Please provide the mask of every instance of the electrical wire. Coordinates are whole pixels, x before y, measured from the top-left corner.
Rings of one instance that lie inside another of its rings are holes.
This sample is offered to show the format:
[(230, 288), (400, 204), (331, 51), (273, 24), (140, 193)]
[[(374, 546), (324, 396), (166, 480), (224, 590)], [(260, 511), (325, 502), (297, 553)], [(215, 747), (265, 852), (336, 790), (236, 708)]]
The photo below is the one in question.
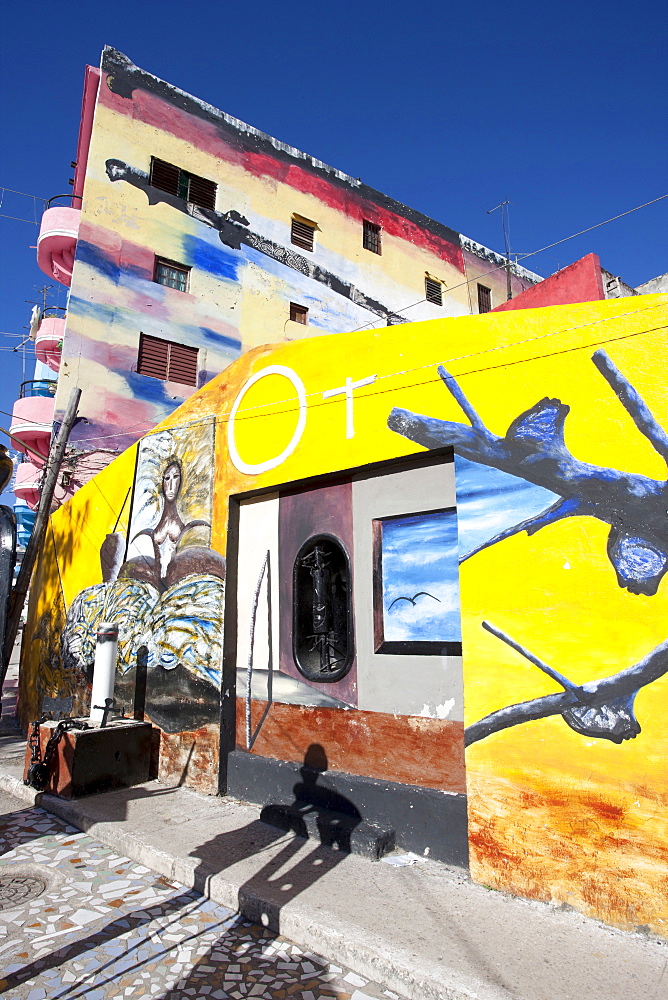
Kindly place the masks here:
[[(378, 376), (375, 383), (402, 375), (407, 375), (427, 369), (434, 368), (439, 364), (446, 365), (456, 361), (464, 360), (539, 341), (638, 314), (662, 307), (663, 303), (655, 303), (650, 306), (646, 306), (572, 327), (560, 329), (544, 334), (466, 354), (438, 360), (417, 367), (397, 371)], [(253, 414), (249, 411), (264, 410), (284, 404), (292, 404), (283, 411), (274, 411), (274, 415), (283, 412), (289, 412), (294, 409), (295, 399), (282, 399), (272, 403), (260, 404), (250, 407), (240, 407), (237, 412), (237, 418), (244, 414), (249, 418), (262, 415), (261, 413)], [(602, 344), (666, 328), (662, 325), (650, 329), (597, 341)], [(318, 390), (306, 394), (306, 399), (322, 396), (322, 391)], [(232, 410), (215, 416), (220, 420), (228, 420)], [(387, 390), (372, 390), (365, 393), (365, 398), (378, 394)], [(321, 400), (318, 405), (335, 405), (337, 400)], [(391, 391), (398, 391), (413, 385), (413, 383), (393, 387)], [(523, 360), (529, 361), (534, 359), (528, 358)], [(555, 355), (563, 352), (555, 351)], [(480, 371), (487, 370), (481, 367)]]
[[(577, 351), (589, 349), (594, 346), (599, 347), (606, 344), (657, 331), (667, 329), (666, 324), (660, 326), (594, 342), (590, 344), (576, 346), (531, 357), (502, 362), (497, 365), (490, 365), (484, 368), (480, 368), (465, 372), (457, 373), (457, 379), (472, 374), (476, 374), (505, 367), (513, 366)], [(83, 513), (75, 508), (70, 508), (70, 516), (77, 520), (84, 535), (85, 534), (89, 542), (94, 548), (98, 546), (98, 542), (93, 540), (83, 526), (88, 525), (99, 540), (98, 530)], [(402, 386), (388, 387), (377, 392), (369, 392), (367, 396), (379, 395), (391, 392), (397, 392), (404, 388), (414, 388), (421, 385), (437, 383), (441, 380), (439, 376), (435, 378), (428, 378), (421, 382), (416, 382)], [(419, 371), (425, 368), (432, 368), (441, 362), (436, 362), (414, 369), (410, 369), (405, 372), (398, 372), (392, 374), (406, 374), (412, 371)], [(115, 509), (97, 483), (95, 483), (98, 490), (104, 498), (112, 513), (116, 513)], [(569, 332), (591, 325), (598, 325), (593, 323), (556, 332), (548, 336)], [(466, 355), (459, 359), (454, 358), (447, 361), (459, 360), (477, 356), (487, 352), (477, 352), (476, 354)], [(128, 494), (127, 493), (118, 515), (117, 524), (124, 509)], [(321, 400), (317, 405), (321, 406), (330, 404), (334, 400)], [(526, 343), (532, 341), (544, 339), (542, 336), (518, 343)], [(504, 345), (500, 348), (494, 348), (489, 350), (496, 350), (514, 346), (510, 345)], [(393, 375), (386, 375), (379, 378), (389, 378)], [(311, 393), (310, 396), (322, 394), (319, 393)], [(223, 416), (229, 417), (229, 413)], [(261, 416), (260, 413), (254, 416)], [(252, 407), (256, 409), (261, 407)], [(282, 412), (291, 412), (287, 410)]]
[[(576, 326), (557, 330), (550, 333), (467, 354), (439, 360), (414, 368), (397, 371), (378, 376), (377, 382), (434, 368), (441, 364), (448, 365), (455, 361), (466, 360), (503, 350), (546, 339), (590, 327), (595, 327), (607, 322), (659, 308), (659, 303)], [(457, 374), (458, 377), (529, 362), (579, 350), (585, 350), (594, 346), (598, 347), (633, 337), (659, 331), (667, 328), (664, 323), (658, 326), (599, 340), (586, 344), (554, 351), (543, 354), (479, 368)], [(237, 419), (243, 414), (245, 419), (252, 419), (264, 415), (259, 411), (282, 404), (290, 404), (283, 410), (274, 411), (273, 415), (293, 412), (295, 407), (295, 399), (285, 399), (271, 403), (242, 408), (237, 411)], [(366, 393), (364, 398), (438, 382), (440, 377), (396, 386), (390, 386)], [(320, 399), (315, 403), (315, 397), (322, 397), (322, 390), (306, 393), (306, 399), (313, 399), (311, 406), (335, 405), (337, 401), (333, 399)], [(129, 430), (122, 434), (94, 435), (93, 441), (128, 436)], [(223, 422), (228, 421), (232, 411), (216, 415), (216, 419)]]
[[(554, 337), (590, 327), (593, 327), (663, 307), (663, 303), (655, 303), (651, 305), (601, 318), (576, 326), (555, 330), (548, 333), (445, 359), (439, 359), (414, 368), (402, 369), (378, 376), (375, 383), (402, 375), (406, 375), (458, 361), (470, 359)], [(237, 418), (242, 418), (242, 414), (248, 419), (264, 414), (250, 411), (261, 411), (284, 404), (289, 404), (285, 410), (274, 410), (273, 415), (290, 412), (294, 409), (294, 399), (285, 398), (271, 403), (260, 404), (250, 407), (240, 407), (237, 412)], [(129, 427), (123, 432), (108, 434), (91, 434), (91, 440), (98, 441), (128, 437), (133, 430), (141, 430), (145, 433), (150, 433), (153, 429), (145, 430), (145, 425), (136, 424)], [(662, 325), (594, 342), (600, 345), (665, 329), (666, 325)], [(304, 395), (307, 400), (322, 396), (322, 390), (318, 389)], [(216, 414), (216, 419), (224, 421), (229, 420), (232, 410)], [(391, 391), (397, 391), (423, 383), (406, 383), (405, 385), (392, 387)], [(337, 399), (320, 400), (319, 405), (336, 405)], [(365, 392), (365, 398), (391, 390), (383, 390)], [(508, 364), (527, 363), (535, 358), (525, 358)], [(539, 357), (557, 356), (565, 351), (556, 351)], [(499, 367), (495, 365), (475, 370), (481, 372)], [(589, 345), (582, 345), (568, 350), (586, 349)], [(40, 424), (39, 422), (21, 419), (24, 423)], [(8, 412), (0, 409), (0, 413), (11, 416)], [(104, 451), (105, 449), (91, 449)]]
[[(536, 255), (586, 233), (603, 226), (667, 198), (668, 194), (665, 194), (601, 222), (536, 250), (523, 254), (517, 255), (515, 265), (520, 261)], [(466, 286), (481, 278), (506, 268), (508, 262), (504, 262), (488, 271), (478, 274), (471, 278), (450, 287), (446, 286), (447, 292)], [(394, 311), (398, 315), (427, 300), (422, 299)], [(358, 332), (373, 324), (376, 320), (372, 320), (367, 323), (349, 332)]]

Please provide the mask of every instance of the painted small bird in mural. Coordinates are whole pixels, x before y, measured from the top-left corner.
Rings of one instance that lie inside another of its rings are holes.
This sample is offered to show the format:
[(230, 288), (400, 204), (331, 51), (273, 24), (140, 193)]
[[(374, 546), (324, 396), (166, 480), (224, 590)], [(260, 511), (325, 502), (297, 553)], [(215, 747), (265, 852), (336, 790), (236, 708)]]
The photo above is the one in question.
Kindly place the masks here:
[(464, 745), (468, 746), (496, 732), (527, 722), (560, 714), (572, 730), (586, 737), (607, 739), (617, 744), (636, 737), (642, 731), (634, 711), (635, 698), (641, 688), (657, 680), (668, 672), (668, 639), (662, 643), (635, 665), (608, 677), (581, 685), (575, 684), (489, 622), (483, 620), (482, 627), (514, 649), (563, 687), (565, 691), (512, 705), (494, 712), (466, 728)]
[(398, 601), (407, 601), (414, 606), (416, 605), (416, 599), (420, 596), (425, 596), (430, 597), (440, 603), (440, 599), (431, 594), (427, 592), (419, 592), (412, 596), (414, 597), (401, 596), (394, 599), (388, 607), (388, 612)]
[[(466, 554), (460, 561), (464, 561), (482, 550), (524, 530), (530, 535), (560, 520), (575, 516), (592, 516), (610, 525), (607, 554), (616, 572), (618, 585), (634, 594), (654, 595), (668, 568), (668, 483), (639, 474), (623, 472), (579, 461), (569, 452), (564, 442), (564, 426), (570, 407), (558, 399), (545, 397), (513, 420), (503, 438), (489, 431), (454, 379), (443, 367), (438, 366), (439, 375), (469, 420), (470, 425), (425, 416), (398, 408), (392, 410), (388, 419), (390, 429), (429, 449), (451, 446), (459, 454), (471, 461), (499, 469), (558, 494), (561, 498), (546, 510), (501, 532)], [(643, 400), (602, 349), (591, 356), (595, 365), (614, 391), (640, 431), (668, 465), (668, 434), (658, 423)]]

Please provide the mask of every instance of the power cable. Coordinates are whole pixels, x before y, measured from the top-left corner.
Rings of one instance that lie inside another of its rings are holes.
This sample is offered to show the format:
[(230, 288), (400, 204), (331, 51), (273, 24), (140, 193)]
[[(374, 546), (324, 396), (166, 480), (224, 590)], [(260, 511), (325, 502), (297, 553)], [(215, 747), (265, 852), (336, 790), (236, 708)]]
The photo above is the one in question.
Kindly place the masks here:
[[(515, 263), (536, 255), (586, 233), (603, 226), (667, 198), (668, 193), (654, 199), (587, 228), (532, 252), (517, 255)], [(466, 286), (480, 278), (506, 268), (506, 261), (504, 263), (486, 272), (481, 273), (465, 281), (449, 287), (446, 286), (448, 292)], [(422, 299), (394, 311), (395, 314), (400, 314), (426, 300)], [(375, 321), (371, 321), (349, 332), (357, 332), (371, 325)]]
[[(455, 361), (465, 360), (531, 343), (635, 315), (662, 307), (663, 302), (654, 304), (595, 320), (572, 327), (559, 329), (548, 333), (518, 341), (506, 343), (479, 351), (431, 362), (414, 368), (398, 370), (378, 376), (376, 382), (432, 368), (440, 364), (447, 365)], [(283, 404), (292, 404), (286, 410), (274, 411), (274, 415), (290, 412), (294, 407), (294, 400), (286, 398), (269, 403), (260, 404), (250, 407), (241, 407), (237, 412), (238, 419), (244, 413), (249, 419), (262, 413), (252, 414), (253, 410), (263, 410)], [(127, 437), (134, 430), (140, 430), (144, 433), (151, 433), (152, 429), (146, 431), (143, 425), (137, 424), (129, 427), (123, 432), (108, 434), (94, 434), (90, 437), (96, 441)], [(664, 329), (664, 325), (654, 327), (595, 342), (599, 345)], [(322, 390), (316, 390), (306, 394), (306, 399), (313, 399), (322, 395)], [(232, 411), (216, 414), (217, 420), (228, 420)], [(388, 390), (366, 392), (366, 397), (380, 394)], [(319, 405), (329, 405), (337, 400), (323, 400)], [(490, 366), (475, 370), (482, 372), (500, 366)], [(410, 386), (406, 385), (393, 387), (391, 391), (397, 391)], [(528, 358), (511, 363), (522, 363), (534, 359)], [(23, 422), (39, 425), (38, 421), (23, 420)], [(12, 415), (0, 409), (0, 413), (10, 416)], [(555, 356), (564, 351), (554, 351)], [(540, 357), (549, 357), (553, 354), (547, 354)], [(583, 349), (589, 345), (581, 345)]]

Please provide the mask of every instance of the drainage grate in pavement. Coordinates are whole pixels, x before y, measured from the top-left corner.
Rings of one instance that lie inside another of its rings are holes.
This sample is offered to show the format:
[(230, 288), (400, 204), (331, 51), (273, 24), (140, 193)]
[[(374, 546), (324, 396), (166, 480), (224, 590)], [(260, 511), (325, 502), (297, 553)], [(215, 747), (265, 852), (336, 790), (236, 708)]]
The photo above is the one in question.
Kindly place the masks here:
[(45, 879), (33, 874), (12, 874), (0, 875), (0, 910), (12, 908), (29, 902), (41, 896), (47, 889), (47, 883)]

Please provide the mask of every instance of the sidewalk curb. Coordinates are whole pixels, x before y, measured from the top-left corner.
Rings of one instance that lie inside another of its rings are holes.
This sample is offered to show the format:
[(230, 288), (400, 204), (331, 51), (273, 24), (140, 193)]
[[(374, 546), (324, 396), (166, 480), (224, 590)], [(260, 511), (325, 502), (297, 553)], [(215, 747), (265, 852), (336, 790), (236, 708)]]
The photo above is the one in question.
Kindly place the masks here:
[(325, 922), (317, 907), (300, 904), (298, 898), (280, 909), (274, 903), (246, 890), (240, 893), (240, 887), (223, 872), (208, 871), (195, 859), (180, 858), (146, 844), (116, 823), (99, 822), (85, 815), (75, 800), (66, 800), (34, 790), (15, 777), (0, 771), (0, 789), (31, 806), (37, 806), (96, 838), (119, 853), (169, 879), (196, 890), (208, 898), (290, 939), (301, 947), (341, 964), (414, 1000), (500, 1000), (509, 996), (480, 982), (468, 986), (458, 981), (452, 972), (435, 963), (422, 962), (418, 971), (411, 953), (399, 947), (389, 948), (386, 942), (368, 937), (356, 940), (351, 926), (341, 921), (334, 924), (330, 913)]

